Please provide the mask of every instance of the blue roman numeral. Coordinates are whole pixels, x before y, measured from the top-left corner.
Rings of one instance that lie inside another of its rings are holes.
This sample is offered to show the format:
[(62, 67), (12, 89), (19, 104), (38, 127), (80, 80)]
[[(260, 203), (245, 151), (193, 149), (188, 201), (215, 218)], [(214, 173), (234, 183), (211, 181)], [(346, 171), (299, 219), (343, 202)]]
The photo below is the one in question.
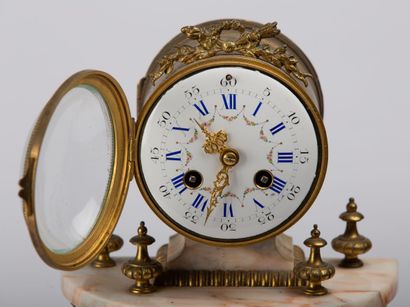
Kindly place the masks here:
[(220, 95), (222, 96), (225, 108), (228, 109), (236, 109), (236, 94), (228, 94), (229, 99), (228, 100), (225, 94)]
[(194, 104), (194, 106), (199, 112), (202, 116), (205, 116), (209, 114), (209, 112), (207, 108), (206, 107), (206, 106), (202, 100), (200, 101), (200, 105), (196, 104)]
[(253, 200), (255, 204), (259, 207), (263, 209), (265, 206), (257, 200), (254, 198)]
[(277, 158), (277, 162), (280, 163), (293, 163), (293, 152), (278, 152)]
[(207, 205), (208, 201), (208, 199), (205, 199), (204, 201), (204, 196), (200, 194), (198, 194), (192, 204), (193, 207), (198, 209), (199, 207), (202, 212), (205, 210), (205, 209)]
[(171, 152), (166, 154), (166, 160), (177, 161), (181, 161), (181, 150), (173, 152)]
[(259, 110), (262, 105), (262, 102), (259, 102), (255, 110), (252, 115), (255, 116), (257, 115), (255, 114), (257, 114)]
[(230, 204), (224, 203), (224, 205), (223, 216), (226, 217), (229, 215), (230, 217), (234, 217), (232, 204)]
[(184, 175), (184, 173), (181, 174), (171, 179), (172, 183), (177, 191), (179, 188), (179, 194), (181, 194), (188, 188), (186, 187), (185, 186), (183, 181)]
[(272, 128), (270, 130), (271, 134), (274, 135), (284, 129), (285, 129), (285, 124), (284, 126), (283, 122), (280, 123)]
[(272, 186), (269, 188), (273, 191), (278, 194), (280, 194), (284, 188), (286, 184), (286, 182), (282, 180), (277, 177), (274, 177)]
[(172, 130), (183, 131), (185, 131), (187, 132), (191, 129), (190, 128), (178, 127), (173, 127)]

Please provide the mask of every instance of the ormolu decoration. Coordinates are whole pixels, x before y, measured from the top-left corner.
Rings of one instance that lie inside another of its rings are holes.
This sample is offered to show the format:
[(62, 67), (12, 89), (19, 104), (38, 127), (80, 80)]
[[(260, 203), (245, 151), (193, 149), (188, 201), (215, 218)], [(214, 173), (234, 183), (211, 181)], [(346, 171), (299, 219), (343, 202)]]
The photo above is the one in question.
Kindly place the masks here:
[[(311, 63), (301, 49), (278, 30), (276, 22), (265, 25), (245, 20), (215, 20), (199, 25), (186, 27), (160, 51), (141, 80), (137, 94), (138, 108), (137, 121), (132, 117), (125, 95), (114, 78), (101, 71), (82, 71), (69, 78), (57, 91), (42, 112), (29, 142), (23, 179), (20, 183), (26, 221), (35, 247), (45, 263), (59, 269), (73, 270), (92, 262), (95, 267), (108, 267), (114, 264), (108, 253), (121, 247), (122, 239), (112, 235), (126, 198), (130, 181), (134, 178), (146, 202), (160, 219), (183, 236), (199, 244), (206, 243), (204, 255), (211, 246), (223, 249), (260, 242), (281, 234), (299, 220), (313, 204), (323, 184), (327, 168), (328, 148), (326, 133), (323, 121), (323, 99), (319, 80)], [(311, 239), (304, 241), (312, 250), (308, 262), (293, 272), (294, 260), (298, 262), (305, 258), (290, 248), (286, 249), (287, 257), (270, 258), (269, 266), (255, 268), (255, 264), (249, 267), (222, 266), (223, 271), (211, 266), (203, 270), (187, 266), (180, 270), (162, 270), (167, 267), (167, 259), (160, 263), (149, 257), (148, 248), (155, 240), (149, 235), (142, 221), (137, 234), (129, 241), (137, 247), (136, 257), (122, 267), (123, 274), (136, 282), (129, 290), (137, 295), (154, 291), (153, 282), (158, 276), (156, 284), (170, 286), (237, 286), (292, 287), (306, 285), (311, 294), (324, 294), (319, 282), (332, 276), (332, 268), (321, 262), (319, 248), (326, 244), (315, 227)], [(218, 256), (217, 263), (226, 264), (233, 260)], [(257, 259), (263, 252), (256, 248), (250, 254)], [(274, 271), (277, 263), (287, 263), (281, 270)]]
[(110, 257), (110, 253), (119, 250), (123, 245), (123, 241), (121, 237), (117, 235), (113, 234), (104, 248), (99, 254), (96, 259), (92, 262), (92, 266), (96, 268), (105, 268), (112, 267), (116, 265), (116, 262)]
[(309, 257), (307, 261), (299, 263), (294, 269), (297, 278), (299, 278), (307, 282), (307, 286), (304, 290), (304, 294), (316, 296), (324, 295), (327, 293), (327, 289), (321, 285), (322, 281), (329, 279), (333, 277), (335, 273), (335, 269), (333, 265), (322, 261), (320, 249), (328, 244), (324, 239), (320, 238), (320, 232), (316, 224), (314, 227), (311, 233), (311, 237), (305, 240), (304, 244), (310, 248), (310, 253)]
[(371, 249), (372, 245), (371, 241), (367, 238), (359, 234), (357, 228), (357, 222), (361, 221), (364, 217), (361, 213), (357, 212), (357, 205), (355, 202), (354, 198), (350, 198), (348, 203), (346, 207), (346, 211), (339, 216), (342, 220), (346, 222), (346, 228), (344, 234), (340, 235), (332, 240), (332, 247), (337, 251), (344, 254), (345, 258), (340, 262), (339, 266), (347, 268), (357, 268), (363, 266), (363, 262), (358, 258), (359, 255), (365, 253)]
[(286, 287), (290, 288), (297, 287), (302, 287), (307, 284), (305, 280), (298, 278), (294, 272), (260, 271), (201, 271), (177, 270), (179, 271), (168, 270), (163, 273), (156, 279), (155, 284), (159, 286), (168, 287)]
[(129, 291), (134, 294), (147, 294), (155, 291), (155, 287), (152, 285), (150, 280), (155, 279), (162, 271), (162, 267), (159, 262), (149, 257), (147, 246), (148, 246), (154, 243), (155, 239), (147, 234), (147, 229), (144, 222), (141, 222), (138, 230), (138, 234), (129, 240), (132, 244), (137, 246), (137, 250), (136, 257), (123, 265), (122, 270), (123, 274), (129, 278), (135, 280), (135, 284), (130, 287)]
[[(175, 62), (180, 62), (186, 64), (192, 63), (221, 54), (238, 54), (243, 56), (257, 58), (267, 62), (287, 72), (303, 82), (306, 87), (308, 84), (306, 78), (311, 76), (311, 74), (301, 72), (297, 66), (298, 62), (294, 56), (288, 54), (286, 45), (273, 49), (268, 45), (260, 43), (262, 39), (275, 37), (280, 33), (276, 22), (266, 24), (251, 31), (246, 31), (246, 27), (239, 21), (235, 20), (227, 20), (208, 28), (193, 26), (182, 27), (181, 32), (191, 39), (197, 42), (196, 46), (187, 45), (175, 46), (175, 51), (164, 56), (158, 63), (159, 67), (156, 71), (150, 74), (151, 79), (154, 84), (164, 73), (169, 74), (173, 71)], [(222, 37), (222, 31), (238, 31), (240, 35), (234, 40), (224, 40)]]
[[(166, 268), (155, 281), (155, 285), (163, 287), (290, 287), (288, 288), (306, 286), (306, 281), (297, 278), (293, 270), (282, 269), (276, 270), (272, 267), (264, 270), (253, 270), (239, 269), (235, 270), (221, 269), (204, 269), (213, 266), (212, 259), (208, 259), (209, 264), (204, 267), (204, 260), (199, 260), (198, 263), (202, 264), (202, 269), (190, 269), (189, 263), (184, 263), (181, 269), (170, 268)], [(264, 253), (259, 259), (262, 263), (268, 257), (275, 257), (273, 250), (280, 254), (277, 249), (273, 244), (274, 239), (271, 239), (269, 244), (264, 245)], [(293, 246), (294, 252), (293, 266), (305, 260), (304, 252), (297, 246)], [(166, 265), (168, 256), (167, 253), (167, 246), (164, 246), (159, 249), (156, 259)], [(207, 255), (202, 255), (205, 248), (197, 246), (191, 249), (199, 258)], [(217, 250), (218, 254), (223, 255), (229, 259), (232, 255), (232, 251), (227, 251)], [(251, 253), (246, 253), (249, 262), (254, 261)], [(214, 247), (207, 252), (211, 253), (216, 252), (217, 247)], [(239, 247), (237, 253), (243, 252), (243, 247)], [(272, 250), (265, 250), (269, 245)], [(234, 265), (240, 267), (240, 264), (237, 263)], [(175, 235), (173, 241), (179, 236)], [(231, 264), (236, 262), (232, 260)]]
[(226, 143), (228, 139), (227, 134), (221, 130), (217, 132), (212, 132), (204, 125), (199, 123), (195, 120), (196, 124), (198, 125), (205, 136), (205, 142), (203, 146), (204, 151), (208, 154), (213, 154), (218, 153), (220, 156), (220, 160), (222, 164), (222, 169), (217, 173), (215, 181), (213, 183), (213, 188), (211, 194), (210, 204), (207, 210), (205, 219), (205, 223), (206, 223), (215, 207), (217, 206), (217, 199), (221, 196), (224, 189), (229, 186), (229, 169), (236, 165), (239, 161), (239, 153), (234, 149), (227, 147)]

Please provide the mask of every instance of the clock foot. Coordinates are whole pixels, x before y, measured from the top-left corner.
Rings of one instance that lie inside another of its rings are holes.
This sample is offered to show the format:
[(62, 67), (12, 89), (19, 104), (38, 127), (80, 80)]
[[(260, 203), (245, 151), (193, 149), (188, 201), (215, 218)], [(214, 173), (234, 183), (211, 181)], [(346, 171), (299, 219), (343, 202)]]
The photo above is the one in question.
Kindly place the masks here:
[(116, 265), (116, 262), (110, 257), (110, 253), (119, 250), (123, 245), (123, 241), (121, 237), (117, 235), (113, 234), (105, 247), (91, 264), (93, 267), (98, 268), (107, 268), (112, 267)]

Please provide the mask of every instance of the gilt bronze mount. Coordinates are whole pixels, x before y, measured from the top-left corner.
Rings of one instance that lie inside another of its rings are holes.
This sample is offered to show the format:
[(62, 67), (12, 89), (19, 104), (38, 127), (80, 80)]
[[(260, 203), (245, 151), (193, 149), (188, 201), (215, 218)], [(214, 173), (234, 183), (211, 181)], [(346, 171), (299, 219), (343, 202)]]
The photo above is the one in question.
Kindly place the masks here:
[(135, 258), (129, 261), (123, 265), (122, 270), (123, 274), (127, 277), (135, 280), (135, 284), (130, 287), (129, 291), (134, 294), (147, 294), (155, 291), (155, 288), (151, 282), (151, 280), (156, 278), (162, 271), (162, 267), (159, 262), (149, 257), (147, 245), (148, 246), (155, 242), (155, 239), (147, 234), (147, 229), (144, 222), (141, 222), (138, 230), (138, 234), (130, 239), (130, 242), (137, 247), (137, 252)]
[(333, 265), (322, 260), (321, 255), (320, 249), (328, 244), (324, 239), (320, 237), (320, 232), (317, 225), (315, 224), (311, 233), (311, 237), (305, 240), (304, 243), (306, 246), (310, 248), (310, 253), (309, 257), (307, 261), (299, 263), (294, 269), (294, 271), (297, 277), (307, 282), (307, 285), (304, 291), (305, 294), (315, 296), (319, 296), (327, 294), (328, 290), (321, 285), (322, 281), (329, 279), (333, 277), (335, 273), (335, 269)]
[(346, 207), (346, 211), (340, 215), (340, 219), (346, 222), (346, 228), (344, 234), (340, 235), (332, 240), (332, 246), (336, 251), (344, 254), (345, 258), (340, 262), (339, 266), (346, 268), (357, 268), (363, 266), (363, 262), (358, 258), (359, 255), (367, 252), (371, 249), (372, 245), (371, 241), (367, 238), (359, 234), (357, 228), (357, 222), (359, 222), (365, 217), (359, 212), (357, 212), (357, 205), (355, 202), (354, 198), (350, 198), (348, 203)]

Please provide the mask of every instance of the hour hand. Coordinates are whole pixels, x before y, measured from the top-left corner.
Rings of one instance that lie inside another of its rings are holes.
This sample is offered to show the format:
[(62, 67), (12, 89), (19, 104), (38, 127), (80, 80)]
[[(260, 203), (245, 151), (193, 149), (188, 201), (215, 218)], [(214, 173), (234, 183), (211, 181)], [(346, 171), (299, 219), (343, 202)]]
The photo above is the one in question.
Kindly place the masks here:
[(219, 130), (217, 133), (209, 131), (207, 127), (203, 124), (200, 124), (195, 118), (194, 120), (206, 137), (205, 142), (203, 145), (204, 151), (209, 154), (219, 153), (220, 155), (226, 149), (227, 135), (223, 130)]

